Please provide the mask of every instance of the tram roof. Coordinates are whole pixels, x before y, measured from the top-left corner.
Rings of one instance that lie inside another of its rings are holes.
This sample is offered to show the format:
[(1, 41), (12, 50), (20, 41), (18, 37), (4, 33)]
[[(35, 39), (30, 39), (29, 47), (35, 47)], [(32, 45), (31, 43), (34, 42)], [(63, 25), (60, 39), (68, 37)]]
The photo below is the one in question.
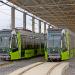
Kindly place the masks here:
[(43, 19), (53, 25), (63, 28), (68, 28), (73, 31), (75, 31), (75, 0), (7, 0), (18, 6), (26, 10), (39, 17)]

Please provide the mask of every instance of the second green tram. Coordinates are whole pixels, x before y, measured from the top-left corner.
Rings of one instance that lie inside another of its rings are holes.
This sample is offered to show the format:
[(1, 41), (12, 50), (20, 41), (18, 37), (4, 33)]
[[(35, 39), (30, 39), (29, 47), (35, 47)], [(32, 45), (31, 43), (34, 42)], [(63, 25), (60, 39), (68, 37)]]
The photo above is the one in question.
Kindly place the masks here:
[(33, 33), (30, 31), (29, 30), (15, 29), (16, 30), (11, 31), (13, 30), (0, 30), (0, 58), (2, 59), (9, 60), (13, 60), (25, 58), (29, 58), (34, 56), (43, 55), (44, 55), (44, 44), (45, 46), (44, 39), (44, 34), (34, 33)]
[(71, 58), (75, 56), (75, 34), (69, 30), (67, 29), (51, 29), (49, 28), (47, 32), (47, 43), (46, 41), (47, 45), (47, 49), (45, 51), (45, 59), (48, 60), (57, 59), (60, 60), (58, 59), (62, 60), (66, 60)]

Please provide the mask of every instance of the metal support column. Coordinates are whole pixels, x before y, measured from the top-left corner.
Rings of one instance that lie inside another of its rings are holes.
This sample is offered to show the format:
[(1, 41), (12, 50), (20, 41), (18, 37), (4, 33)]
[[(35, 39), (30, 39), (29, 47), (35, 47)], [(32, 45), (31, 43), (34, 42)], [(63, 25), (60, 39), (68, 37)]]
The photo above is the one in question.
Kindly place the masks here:
[(41, 33), (41, 20), (39, 20), (39, 33)]
[(46, 23), (44, 21), (44, 33), (46, 33)]
[(13, 7), (11, 7), (11, 29), (15, 29), (15, 8)]
[(32, 31), (34, 34), (35, 30), (35, 19), (36, 18), (32, 17)]
[(23, 16), (23, 29), (26, 29), (26, 15), (27, 15), (24, 11)]

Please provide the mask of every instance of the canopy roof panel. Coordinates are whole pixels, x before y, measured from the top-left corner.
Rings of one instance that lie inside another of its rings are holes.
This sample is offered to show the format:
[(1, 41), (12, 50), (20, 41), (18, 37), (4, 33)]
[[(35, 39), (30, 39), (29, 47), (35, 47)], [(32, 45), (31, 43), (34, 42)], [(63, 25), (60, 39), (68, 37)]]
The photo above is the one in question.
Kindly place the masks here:
[(59, 27), (68, 28), (72, 30), (73, 31), (75, 31), (75, 0), (7, 0), (22, 8), (26, 10), (39, 17), (45, 20), (50, 23)]

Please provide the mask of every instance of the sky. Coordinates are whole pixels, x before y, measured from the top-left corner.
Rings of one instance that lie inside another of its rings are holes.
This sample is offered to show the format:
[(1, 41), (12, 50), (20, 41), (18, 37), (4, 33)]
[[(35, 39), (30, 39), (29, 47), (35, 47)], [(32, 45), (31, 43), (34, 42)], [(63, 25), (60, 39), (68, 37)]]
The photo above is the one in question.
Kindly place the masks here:
[[(8, 5), (2, 4), (0, 1), (0, 30), (3, 29), (10, 29), (11, 23), (11, 7), (7, 6)], [(15, 10), (15, 27), (21, 27), (22, 29), (23, 25), (23, 13), (17, 10)], [(32, 17), (28, 15), (26, 16), (27, 18), (26, 22), (27, 24), (26, 28), (30, 30), (32, 30)], [(35, 32), (38, 32), (39, 27), (39, 23), (37, 22), (39, 22), (36, 18), (35, 20)], [(41, 22), (42, 26), (41, 24), (41, 31), (43, 34), (44, 30), (44, 24), (45, 23)], [(1, 1), (7, 2), (7, 0), (3, 0)], [(48, 26), (47, 27), (48, 29)]]

